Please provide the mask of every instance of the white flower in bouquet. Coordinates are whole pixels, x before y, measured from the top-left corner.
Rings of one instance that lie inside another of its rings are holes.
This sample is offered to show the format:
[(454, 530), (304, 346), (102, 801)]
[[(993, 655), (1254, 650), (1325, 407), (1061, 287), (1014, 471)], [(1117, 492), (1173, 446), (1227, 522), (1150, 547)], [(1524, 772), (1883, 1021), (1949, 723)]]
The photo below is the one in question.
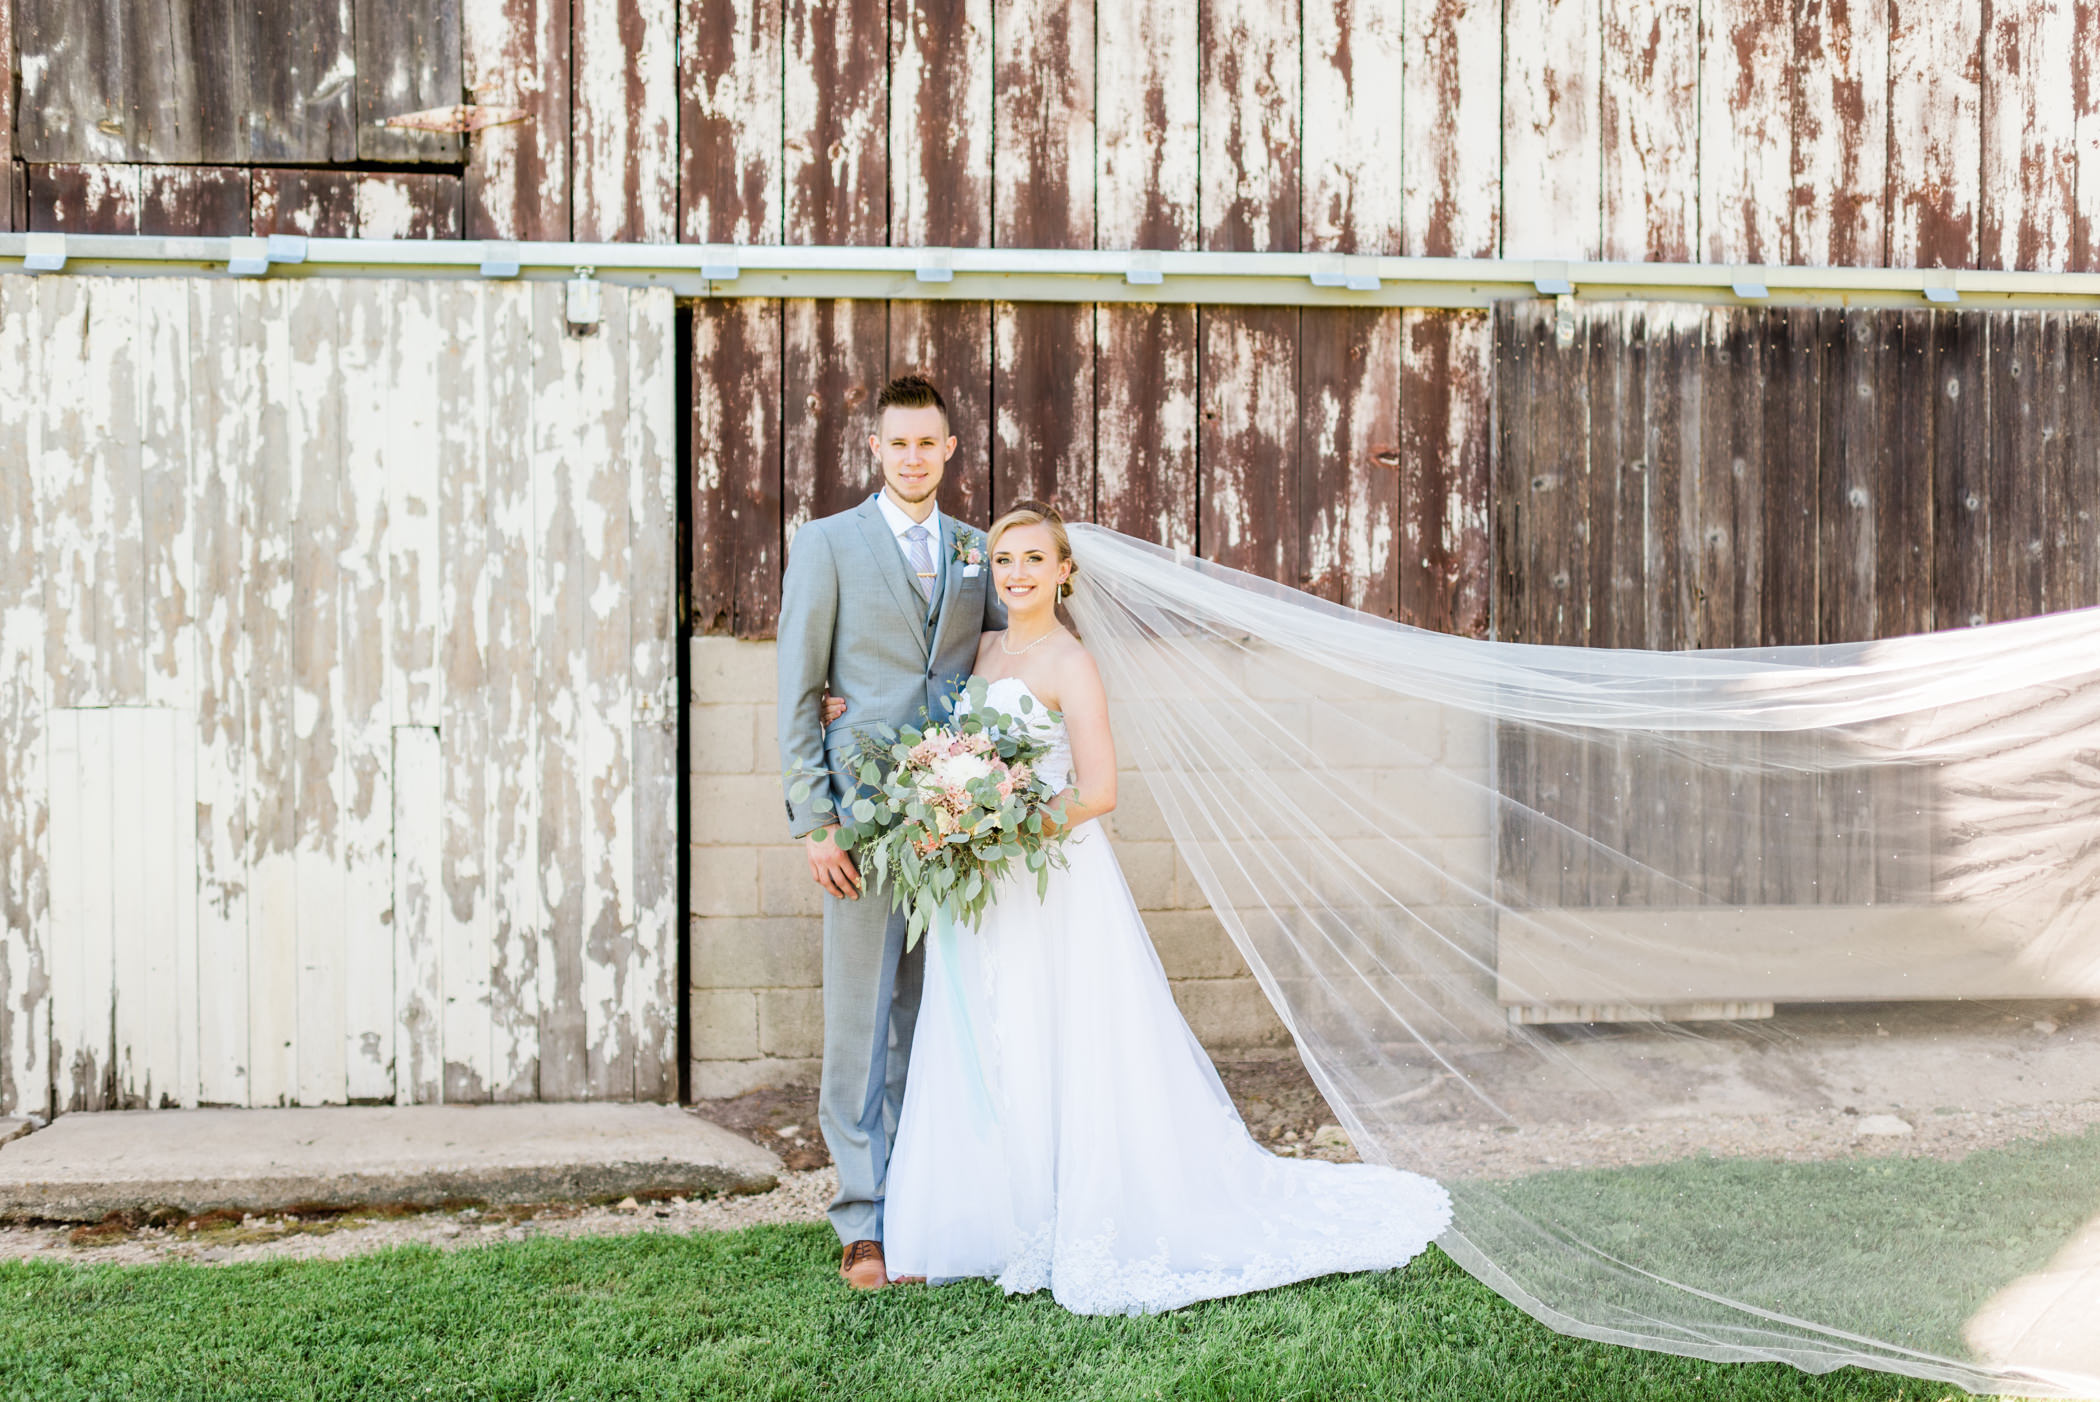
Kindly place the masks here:
[[(908, 945), (941, 917), (976, 927), (997, 883), (1019, 862), (1037, 874), (1038, 897), (1047, 890), (1049, 868), (1066, 862), (1054, 822), (1045, 822), (1056, 793), (1038, 780), (1035, 768), (1049, 744), (1031, 728), (985, 706), (985, 683), (977, 679), (957, 702), (955, 723), (878, 738), (862, 735), (860, 753), (847, 767), (860, 792), (840, 809), (836, 841), (860, 853), (864, 875), (891, 888), (895, 905), (910, 912)], [(1033, 698), (1022, 697), (1023, 710), (1034, 708)]]

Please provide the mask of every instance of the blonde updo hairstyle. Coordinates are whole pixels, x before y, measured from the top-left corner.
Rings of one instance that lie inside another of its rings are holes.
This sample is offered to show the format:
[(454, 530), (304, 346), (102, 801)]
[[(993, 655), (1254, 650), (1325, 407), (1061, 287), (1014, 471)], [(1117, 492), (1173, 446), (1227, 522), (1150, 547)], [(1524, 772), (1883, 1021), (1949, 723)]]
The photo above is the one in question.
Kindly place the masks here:
[(987, 555), (994, 551), (1001, 536), (1010, 529), (1023, 526), (1042, 525), (1047, 527), (1055, 545), (1059, 561), (1073, 567), (1060, 587), (1059, 600), (1069, 598), (1072, 592), (1072, 577), (1076, 576), (1078, 568), (1072, 556), (1068, 534), (1062, 518), (1055, 508), (1041, 501), (1030, 499), (1017, 502), (992, 524), (987, 533)]

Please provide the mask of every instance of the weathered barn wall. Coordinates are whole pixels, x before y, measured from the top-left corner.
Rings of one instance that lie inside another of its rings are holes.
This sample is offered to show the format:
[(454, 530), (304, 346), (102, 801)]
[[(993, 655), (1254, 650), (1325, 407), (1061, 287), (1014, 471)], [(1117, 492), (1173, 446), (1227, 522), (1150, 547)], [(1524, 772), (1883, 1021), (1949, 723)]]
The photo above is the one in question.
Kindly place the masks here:
[[(1325, 249), (1459, 255), (2100, 269), (2100, 92), (2085, 69), (2100, 46), (2100, 10), (2085, 0), (1557, 0), (1175, 4), (1173, 0), (860, 0), (337, 0), (268, 12), (202, 0), (153, 7), (0, 0), (0, 37), (12, 27), (22, 96), (0, 156), (40, 165), (417, 166), (450, 184), (464, 237)], [(386, 129), (381, 119), (466, 98), (526, 112), (527, 120), (465, 136)]]
[[(1497, 313), (1498, 436), (1494, 492), (1496, 635), (1525, 643), (1676, 649), (1864, 641), (2100, 604), (2100, 313), (1793, 310), (1781, 312), (1634, 304), (1592, 311), (1572, 345), (1558, 345), (1551, 311), (1513, 305)], [(1497, 785), (1517, 800), (1499, 834), (1497, 894), (1515, 906), (1639, 909), (1635, 922), (1685, 906), (1675, 927), (1694, 944), (1756, 938), (1771, 951), (1777, 984), (1713, 983), (1724, 970), (1695, 951), (1683, 971), (1649, 968), (1655, 981), (1725, 999), (1861, 996), (1858, 970), (1900, 968), (1927, 938), (1976, 939), (1959, 921), (1874, 922), (1868, 907), (1930, 907), (1936, 878), (1964, 862), (1959, 818), (1946, 818), (1932, 768), (1881, 764), (1820, 773), (1749, 762), (1733, 774), (1686, 758), (1630, 757), (1611, 744), (1509, 729), (1499, 738)], [(1702, 794), (1699, 824), (1650, 823), (1629, 861), (1566, 835), (1595, 830), (1600, 812), (1666, 814), (1688, 791)], [(2005, 971), (1939, 964), (1939, 984), (1907, 982), (1908, 996), (2013, 996)], [(1832, 840), (1808, 863), (1761, 859), (1799, 813), (1818, 813)], [(1827, 969), (1797, 954), (1820, 940), (1848, 955)], [(1989, 990), (1959, 981), (1975, 972), (1994, 981)]]
[(1513, 641), (1670, 649), (1862, 641), (2100, 604), (2100, 313), (1708, 308), (1635, 303), (1587, 310), (1573, 344), (1559, 346), (1550, 304), (1510, 304), (1496, 313), (1499, 436), (1493, 477), (1496, 634)]
[(568, 331), (557, 285), (2, 276), (0, 293), (0, 708), (0, 1112), (197, 1103), (246, 1104), (675, 1096), (677, 787), (672, 309), (667, 294), (606, 289), (604, 323), (589, 336)]

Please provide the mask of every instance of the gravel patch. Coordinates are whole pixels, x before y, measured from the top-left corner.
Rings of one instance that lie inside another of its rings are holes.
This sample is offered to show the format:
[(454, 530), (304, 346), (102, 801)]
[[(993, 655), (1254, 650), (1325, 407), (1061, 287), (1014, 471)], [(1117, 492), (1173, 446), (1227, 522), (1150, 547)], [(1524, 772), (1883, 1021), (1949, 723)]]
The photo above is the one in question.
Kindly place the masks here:
[(59, 1260), (81, 1264), (141, 1264), (175, 1261), (209, 1264), (277, 1260), (340, 1259), (413, 1243), (451, 1250), (504, 1241), (625, 1235), (644, 1232), (682, 1234), (739, 1229), (757, 1224), (819, 1221), (836, 1189), (836, 1174), (829, 1168), (783, 1173), (778, 1188), (762, 1194), (638, 1202), (631, 1198), (614, 1205), (550, 1204), (528, 1207), (474, 1208), (389, 1214), (358, 1212), (327, 1216), (279, 1214), (197, 1218), (171, 1224), (138, 1226), (116, 1221), (85, 1227), (0, 1227), (0, 1260)]

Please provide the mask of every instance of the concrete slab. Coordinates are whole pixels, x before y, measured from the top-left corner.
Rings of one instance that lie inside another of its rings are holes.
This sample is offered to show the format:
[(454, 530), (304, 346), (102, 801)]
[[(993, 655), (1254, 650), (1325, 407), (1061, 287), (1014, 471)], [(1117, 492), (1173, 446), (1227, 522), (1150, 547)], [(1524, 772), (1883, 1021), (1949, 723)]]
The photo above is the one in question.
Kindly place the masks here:
[(495, 1204), (617, 1199), (628, 1195), (762, 1192), (774, 1187), (782, 1164), (771, 1152), (677, 1107), (658, 1105), (572, 1104), (168, 1110), (69, 1114), (0, 1150), (0, 1220), (99, 1221), (112, 1212), (274, 1211), (474, 1200)]

